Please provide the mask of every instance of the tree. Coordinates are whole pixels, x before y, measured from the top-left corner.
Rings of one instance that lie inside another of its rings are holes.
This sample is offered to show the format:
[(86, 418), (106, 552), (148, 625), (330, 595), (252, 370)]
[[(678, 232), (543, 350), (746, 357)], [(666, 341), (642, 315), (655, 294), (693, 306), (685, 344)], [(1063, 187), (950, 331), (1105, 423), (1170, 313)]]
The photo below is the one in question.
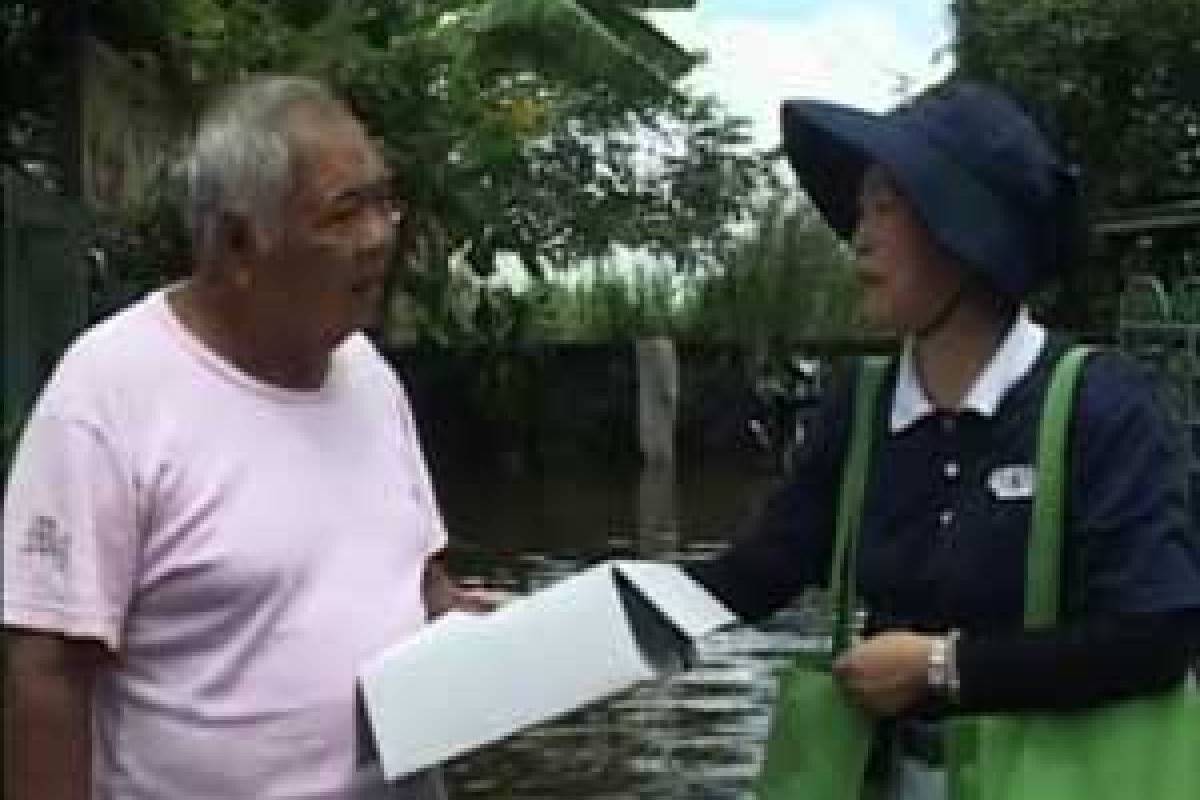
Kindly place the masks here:
[[(691, 5), (683, 0), (433, 0), (394, 2), (311, 0), (113, 0), (91, 5), (91, 30), (126, 54), (148, 65), (170, 85), (178, 116), (189, 118), (213, 90), (251, 71), (296, 71), (323, 76), (340, 89), (383, 141), (412, 207), (415, 274), (399, 271), (423, 304), (436, 304), (450, 288), (445, 269), (453, 253), (465, 253), (472, 268), (485, 275), (495, 267), (497, 253), (513, 253), (534, 277), (608, 253), (614, 244), (650, 249), (686, 269), (710, 259), (728, 237), (728, 221), (743, 212), (750, 188), (762, 178), (761, 164), (746, 151), (745, 124), (728, 118), (712, 101), (683, 94), (675, 81), (697, 61), (637, 15), (638, 8)], [(37, 4), (19, 4), (25, 10), (8, 18), (8, 32), (20, 41), (32, 42), (47, 23)], [(2, 154), (9, 163), (27, 163), (29, 156), (11, 148)], [(40, 94), (32, 91), (25, 99), (34, 107)]]
[(853, 258), (848, 249), (824, 223), (815, 208), (805, 200), (797, 200), (793, 192), (781, 190), (772, 195), (757, 213), (753, 229), (735, 240), (719, 269), (696, 283), (691, 308), (692, 324), (717, 338), (753, 344), (759, 349), (805, 337), (853, 337), (859, 330), (857, 283), (852, 270)]
[[(1049, 125), (1060, 130), (1066, 153), (1085, 168), (1088, 206), (1094, 218), (1134, 207), (1200, 194), (1200, 36), (1200, 5), (1193, 0), (955, 0), (952, 6), (957, 24), (956, 50), (959, 74), (1005, 84), (1049, 112)], [(1058, 306), (1061, 316), (1081, 326), (1111, 318), (1129, 251), (1110, 249), (1102, 260), (1090, 263), (1087, 274), (1073, 274)], [(1197, 236), (1193, 234), (1145, 242), (1137, 251), (1155, 270), (1168, 276), (1196, 269)], [(1082, 295), (1095, 299), (1090, 308), (1076, 301)], [(1081, 308), (1086, 314), (1067, 313)]]

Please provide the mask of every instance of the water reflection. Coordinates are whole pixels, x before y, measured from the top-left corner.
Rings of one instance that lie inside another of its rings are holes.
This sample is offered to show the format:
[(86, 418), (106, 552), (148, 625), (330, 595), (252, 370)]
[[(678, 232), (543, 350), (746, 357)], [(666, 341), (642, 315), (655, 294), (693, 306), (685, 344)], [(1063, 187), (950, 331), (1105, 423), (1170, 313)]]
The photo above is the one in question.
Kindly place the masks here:
[(641, 472), (637, 484), (635, 511), (638, 535), (637, 554), (642, 557), (650, 559), (669, 558), (680, 550), (680, 536), (675, 472), (670, 465), (656, 463), (648, 466)]
[[(566, 798), (585, 800), (616, 798), (747, 798), (767, 731), (774, 671), (784, 666), (795, 649), (811, 646), (812, 617), (799, 606), (776, 616), (767, 627), (725, 631), (702, 642), (695, 668), (668, 680), (636, 689), (463, 758), (448, 766), (453, 798)], [(734, 525), (758, 503), (769, 486), (765, 480), (712, 472), (675, 477), (669, 470), (649, 470), (640, 476), (576, 475), (530, 480), (441, 479), (439, 487), (448, 523), (459, 545), (454, 553), (455, 569), (484, 582), (521, 592), (534, 591), (600, 560), (616, 557), (641, 557), (668, 560), (700, 559), (721, 547)]]

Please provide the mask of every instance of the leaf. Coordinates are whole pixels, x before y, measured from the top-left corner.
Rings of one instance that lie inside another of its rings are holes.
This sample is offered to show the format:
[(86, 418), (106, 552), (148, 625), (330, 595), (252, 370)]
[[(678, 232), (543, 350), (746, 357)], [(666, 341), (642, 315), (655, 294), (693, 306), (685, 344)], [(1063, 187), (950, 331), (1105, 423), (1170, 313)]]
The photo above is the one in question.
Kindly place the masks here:
[(511, 69), (514, 62), (533, 67), (544, 74), (566, 76), (577, 80), (610, 81), (622, 78), (635, 81), (649, 81), (667, 89), (680, 73), (671, 70), (692, 65), (691, 57), (675, 43), (631, 11), (613, 7), (599, 15), (582, 3), (571, 0), (490, 0), (471, 16), (468, 24), (476, 36), (472, 55), (484, 69)]

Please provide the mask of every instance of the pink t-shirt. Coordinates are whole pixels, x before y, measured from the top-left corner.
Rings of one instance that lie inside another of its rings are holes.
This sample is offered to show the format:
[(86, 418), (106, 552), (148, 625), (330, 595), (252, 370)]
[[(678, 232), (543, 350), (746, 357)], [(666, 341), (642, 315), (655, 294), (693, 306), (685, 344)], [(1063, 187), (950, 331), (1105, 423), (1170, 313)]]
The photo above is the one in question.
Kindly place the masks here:
[(351, 336), (335, 353), (326, 383), (316, 391), (283, 390), (255, 380), (210, 352), (177, 321), (161, 291), (85, 333), (64, 356), (29, 421), (10, 477), (3, 517), (3, 623), (101, 640), (120, 656), (99, 682), (94, 712), (96, 800), (215, 800), (226, 798), (338, 800), (398, 796), (381, 786), (376, 768), (363, 766), (356, 725), (355, 672), (363, 660), (425, 624), (421, 580), (427, 559), (446, 539), (404, 391), (386, 362), (362, 335)]

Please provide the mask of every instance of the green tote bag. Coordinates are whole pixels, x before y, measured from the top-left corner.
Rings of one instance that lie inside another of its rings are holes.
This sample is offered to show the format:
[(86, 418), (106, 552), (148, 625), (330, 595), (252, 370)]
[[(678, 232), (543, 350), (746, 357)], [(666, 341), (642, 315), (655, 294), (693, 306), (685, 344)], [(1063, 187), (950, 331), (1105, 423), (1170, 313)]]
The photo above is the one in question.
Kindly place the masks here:
[(831, 666), (836, 656), (850, 644), (851, 616), (854, 606), (854, 555), (870, 457), (874, 409), (889, 364), (885, 358), (864, 358), (856, 390), (850, 445), (842, 477), (828, 597), (832, 634), (828, 650), (799, 656), (780, 679), (763, 766), (755, 787), (758, 800), (860, 800), (875, 725), (869, 716), (851, 704), (831, 674)]
[[(1193, 678), (1174, 690), (1097, 709), (1073, 713), (972, 716), (953, 720), (947, 734), (947, 761), (950, 797), (957, 800), (1200, 800), (1200, 696)], [(1045, 628), (1058, 622), (1068, 423), (1074, 391), (1087, 350), (1077, 346), (1064, 355), (1055, 371), (1040, 424), (1038, 450), (1038, 477), (1028, 558), (1025, 619), (1028, 628)]]

